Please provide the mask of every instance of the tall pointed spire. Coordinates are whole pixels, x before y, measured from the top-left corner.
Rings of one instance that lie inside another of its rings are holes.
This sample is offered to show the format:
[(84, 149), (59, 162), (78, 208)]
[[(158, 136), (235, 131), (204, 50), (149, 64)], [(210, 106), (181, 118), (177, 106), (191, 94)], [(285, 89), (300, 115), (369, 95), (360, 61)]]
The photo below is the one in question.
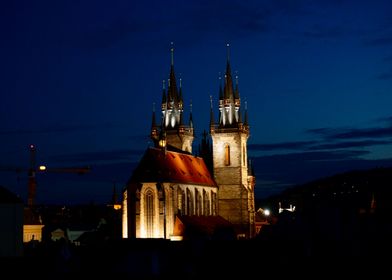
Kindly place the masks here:
[(174, 44), (175, 43), (171, 42), (171, 50), (170, 48), (171, 54), (171, 63), (169, 80), (168, 91), (168, 96), (169, 102), (175, 101), (173, 102), (178, 102), (178, 92), (177, 88), (175, 75), (174, 68)]
[(229, 63), (230, 59), (230, 44), (228, 43), (226, 44), (227, 50), (227, 63)]
[(174, 66), (174, 44), (175, 43), (171, 42), (171, 66)]
[(238, 75), (238, 71), (235, 71), (235, 86), (234, 97), (235, 99), (239, 99), (240, 98), (239, 95), (239, 90), (238, 81), (239, 77)]
[(156, 122), (155, 107), (155, 101), (153, 104), (152, 121), (151, 127), (150, 136), (153, 141), (156, 141), (158, 137), (158, 126)]
[(190, 102), (190, 112), (189, 123), (189, 127), (192, 128), (193, 128), (193, 122), (192, 109), (193, 105), (192, 104), (192, 99)]
[(162, 80), (162, 105), (165, 104), (166, 104), (166, 99), (167, 101), (166, 96), (165, 81), (166, 80)]
[(248, 116), (247, 105), (247, 101), (245, 101), (245, 110), (244, 125), (246, 125), (247, 127), (248, 123)]
[(183, 103), (182, 87), (182, 81), (181, 74), (180, 72), (179, 85), (179, 98), (178, 96), (179, 100), (177, 101), (179, 101), (181, 108)]
[(222, 87), (222, 81), (221, 72), (219, 72), (219, 99), (222, 100), (224, 99)]
[(170, 73), (167, 79), (167, 86), (165, 90), (165, 83), (163, 83), (162, 108), (162, 118), (161, 129), (157, 128), (155, 143), (158, 143), (162, 147), (166, 147), (166, 143), (169, 147), (173, 147), (184, 151), (191, 152), (192, 150), (192, 142), (194, 138), (194, 131), (193, 127), (192, 112), (190, 115), (190, 125), (185, 124), (186, 120), (185, 118), (182, 85), (182, 79), (180, 73), (179, 88), (177, 88), (177, 82), (174, 69), (174, 47), (173, 42), (171, 42), (170, 53)]
[(230, 99), (234, 98), (233, 93), (233, 83), (231, 74), (230, 59), (230, 44), (227, 44), (227, 61), (225, 77), (224, 92), (224, 98), (226, 99)]
[(152, 117), (152, 124), (151, 128), (155, 128), (157, 126), (156, 122), (155, 107), (155, 102), (153, 102)]
[(214, 120), (213, 107), (212, 95), (210, 95), (210, 127), (212, 128), (215, 124)]

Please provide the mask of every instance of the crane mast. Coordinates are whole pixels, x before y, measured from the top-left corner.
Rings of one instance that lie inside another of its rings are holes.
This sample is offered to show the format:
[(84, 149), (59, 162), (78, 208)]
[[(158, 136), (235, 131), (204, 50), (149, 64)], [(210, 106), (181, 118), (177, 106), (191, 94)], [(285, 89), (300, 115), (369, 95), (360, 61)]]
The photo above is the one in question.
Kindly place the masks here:
[(28, 171), (28, 194), (27, 203), (28, 207), (33, 207), (35, 203), (36, 189), (37, 188), (36, 175), (37, 172), (43, 172), (64, 173), (69, 173), (84, 174), (90, 171), (90, 167), (69, 167), (55, 168), (51, 168), (41, 165), (37, 168), (36, 165), (36, 149), (34, 145), (30, 145), (30, 167)]
[(34, 145), (30, 145), (30, 167), (28, 171), (28, 190), (27, 205), (31, 208), (34, 204), (35, 197), (36, 193), (36, 187), (37, 185), (35, 176), (36, 174), (36, 169), (35, 164), (36, 166), (35, 159), (35, 147)]

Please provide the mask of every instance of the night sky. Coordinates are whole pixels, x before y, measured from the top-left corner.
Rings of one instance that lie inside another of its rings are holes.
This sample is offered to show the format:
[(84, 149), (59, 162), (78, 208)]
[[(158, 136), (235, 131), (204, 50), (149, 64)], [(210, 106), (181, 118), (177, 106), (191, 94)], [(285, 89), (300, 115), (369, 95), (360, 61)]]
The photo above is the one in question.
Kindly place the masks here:
[[(292, 185), (350, 170), (392, 165), (392, 1), (347, 1), (343, 0), (313, 1), (244, 1), (119, 1), (77, 0), (48, 1), (3, 1), (0, 5), (0, 97), (0, 184), (26, 199), (27, 189), (27, 170), (30, 158), (29, 144), (36, 145), (36, 163), (54, 167), (91, 166), (91, 172), (84, 175), (57, 173), (37, 174), (37, 203), (101, 203), (110, 201), (114, 184), (119, 193), (146, 148), (151, 145), (149, 136), (153, 103), (160, 109), (162, 81), (168, 78), (170, 67), (170, 43), (174, 42), (174, 64), (177, 78), (181, 78), (187, 118), (191, 102), (196, 134), (194, 152), (204, 130), (209, 128), (210, 94), (217, 114), (219, 75), (225, 71), (227, 53), (226, 44), (230, 42), (230, 59), (232, 70), (237, 71), (242, 107), (247, 102), (250, 127), (249, 156), (253, 161), (257, 181), (256, 196), (262, 198), (279, 192)], [(22, 172), (13, 172), (14, 168), (23, 168)]]

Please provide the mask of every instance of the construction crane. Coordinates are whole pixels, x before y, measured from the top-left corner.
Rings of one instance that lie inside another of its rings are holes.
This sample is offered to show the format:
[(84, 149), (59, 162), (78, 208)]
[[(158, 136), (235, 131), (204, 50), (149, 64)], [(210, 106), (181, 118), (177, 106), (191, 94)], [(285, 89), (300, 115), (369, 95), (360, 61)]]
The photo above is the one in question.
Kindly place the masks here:
[(26, 169), (27, 168), (13, 167), (1, 166), (0, 171), (5, 171), (26, 172), (27, 170), (28, 176), (28, 189), (27, 202), (27, 206), (31, 207), (34, 206), (36, 194), (37, 185), (36, 178), (37, 173), (69, 173), (84, 174), (90, 172), (90, 167), (86, 166), (78, 167), (48, 167), (44, 165), (39, 165), (41, 166), (36, 167), (36, 149), (34, 145), (29, 145), (30, 155), (30, 167)]

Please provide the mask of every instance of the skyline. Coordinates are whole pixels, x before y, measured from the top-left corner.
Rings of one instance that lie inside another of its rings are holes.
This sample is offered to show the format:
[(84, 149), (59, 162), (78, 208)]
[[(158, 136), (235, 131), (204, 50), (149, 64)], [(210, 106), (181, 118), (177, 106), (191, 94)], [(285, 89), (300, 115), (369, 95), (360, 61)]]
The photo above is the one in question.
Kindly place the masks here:
[[(177, 81), (181, 76), (186, 120), (188, 118), (191, 104), (197, 144), (204, 129), (208, 131), (210, 100), (211, 95), (216, 119), (220, 76), (225, 70), (227, 54), (226, 44), (230, 42), (230, 61), (233, 74), (237, 70), (242, 110), (247, 102), (250, 128), (248, 150), (256, 175), (256, 194), (259, 198), (280, 192), (287, 187), (350, 170), (392, 165), (392, 114), (389, 107), (392, 102), (392, 19), (390, 15), (392, 4), (387, 1), (334, 1), (227, 1), (224, 6), (217, 1), (190, 1), (186, 3), (152, 1), (149, 5), (130, 1), (64, 1), (31, 3), (27, 0), (1, 4), (0, 19), (3, 42), (1, 56), (0, 151), (0, 167), (29, 167), (29, 144), (37, 147), (37, 163), (53, 167), (91, 166), (91, 173), (80, 176), (73, 174), (37, 174), (37, 203), (109, 202), (114, 183), (119, 193), (147, 147), (152, 144), (149, 138), (152, 109), (160, 106), (163, 80), (167, 80), (170, 68), (170, 43), (174, 42), (174, 65)], [(1, 171), (0, 184), (24, 198), (27, 193), (27, 174)]]

